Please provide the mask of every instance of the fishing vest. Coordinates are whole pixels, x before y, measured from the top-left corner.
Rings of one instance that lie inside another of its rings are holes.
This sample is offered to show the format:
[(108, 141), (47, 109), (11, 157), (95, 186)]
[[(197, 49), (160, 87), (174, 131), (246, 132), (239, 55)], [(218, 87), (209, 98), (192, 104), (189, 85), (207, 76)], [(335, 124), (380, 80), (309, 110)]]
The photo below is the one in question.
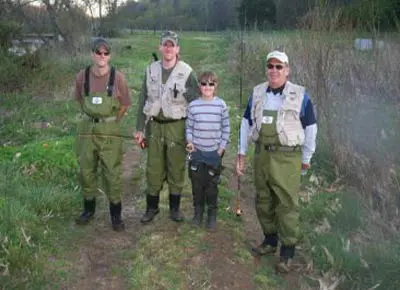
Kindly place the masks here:
[(187, 114), (187, 102), (184, 96), (186, 89), (186, 83), (189, 76), (192, 71), (191, 67), (182, 61), (177, 61), (177, 62), (165, 84), (162, 84), (162, 65), (161, 61), (155, 61), (147, 69), (146, 73), (147, 99), (142, 112), (148, 117), (157, 116), (162, 109), (163, 114), (166, 118), (177, 119), (185, 118)]
[[(296, 85), (288, 81), (287, 81), (284, 89), (282, 93), (284, 99), (280, 108), (278, 109), (276, 119), (276, 133), (278, 136), (279, 142), (281, 146), (294, 146), (303, 145), (305, 136), (304, 135), (304, 130), (300, 118), (301, 109), (304, 97), (305, 89), (304, 87)], [(266, 91), (268, 87), (268, 82), (265, 82), (254, 87), (253, 92), (251, 112), (251, 119), (253, 123), (252, 130), (249, 137), (255, 142), (260, 138), (260, 131), (263, 124), (264, 116), (264, 102), (266, 102)]]
[(116, 116), (118, 111), (120, 107), (120, 104), (117, 98), (113, 97), (115, 77), (116, 72), (114, 67), (111, 67), (109, 79), (106, 87), (103, 93), (90, 93), (90, 65), (85, 69), (84, 82), (84, 99), (82, 107), (83, 111), (88, 117), (93, 118), (106, 118)]

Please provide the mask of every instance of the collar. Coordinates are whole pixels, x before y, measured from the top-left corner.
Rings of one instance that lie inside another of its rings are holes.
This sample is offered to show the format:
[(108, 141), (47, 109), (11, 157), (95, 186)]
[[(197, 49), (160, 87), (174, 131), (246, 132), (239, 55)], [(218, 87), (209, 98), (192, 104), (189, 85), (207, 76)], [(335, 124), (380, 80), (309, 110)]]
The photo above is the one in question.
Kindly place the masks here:
[(271, 92), (275, 95), (279, 94), (283, 94), (282, 93), (285, 87), (286, 83), (284, 84), (280, 87), (276, 88), (272, 88), (268, 86), (267, 90), (266, 91), (267, 93)]

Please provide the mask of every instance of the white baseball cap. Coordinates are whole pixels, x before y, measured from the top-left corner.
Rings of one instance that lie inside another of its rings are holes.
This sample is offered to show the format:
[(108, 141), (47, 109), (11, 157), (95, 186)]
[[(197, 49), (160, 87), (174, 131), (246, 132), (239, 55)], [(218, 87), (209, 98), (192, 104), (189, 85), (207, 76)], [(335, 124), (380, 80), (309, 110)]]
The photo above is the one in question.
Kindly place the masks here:
[(269, 53), (268, 54), (266, 59), (267, 61), (274, 58), (282, 62), (283, 63), (289, 64), (289, 60), (287, 55), (286, 54), (286, 53), (276, 50)]

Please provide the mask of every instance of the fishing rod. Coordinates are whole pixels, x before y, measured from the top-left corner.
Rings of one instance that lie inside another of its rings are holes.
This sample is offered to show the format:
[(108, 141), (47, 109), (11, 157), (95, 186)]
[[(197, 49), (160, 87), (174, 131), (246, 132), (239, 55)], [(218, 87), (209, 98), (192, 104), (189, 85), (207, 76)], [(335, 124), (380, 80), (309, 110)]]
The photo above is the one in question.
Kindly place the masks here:
[[(240, 67), (239, 88), (239, 111), (241, 110), (242, 106), (243, 81), (243, 44), (244, 46), (243, 39), (243, 24), (241, 25), (240, 38)], [(242, 213), (241, 206), (241, 178), (239, 174), (237, 174), (237, 186), (236, 203), (235, 210), (236, 216), (241, 216), (243, 212)], [(241, 136), (241, 132), (240, 128), (241, 126), (239, 125), (238, 143), (240, 147)]]
[[(90, 137), (94, 136), (103, 137), (120, 138), (131, 139), (135, 139), (132, 135), (114, 134), (79, 134), (79, 136), (85, 137)], [(166, 137), (163, 137), (159, 139), (164, 139), (167, 141), (172, 142), (176, 144), (185, 148), (186, 148), (186, 143), (178, 142), (175, 140), (170, 139)], [(147, 147), (147, 142), (145, 138), (144, 138), (142, 142), (138, 145), (142, 148), (140, 149), (146, 149)]]

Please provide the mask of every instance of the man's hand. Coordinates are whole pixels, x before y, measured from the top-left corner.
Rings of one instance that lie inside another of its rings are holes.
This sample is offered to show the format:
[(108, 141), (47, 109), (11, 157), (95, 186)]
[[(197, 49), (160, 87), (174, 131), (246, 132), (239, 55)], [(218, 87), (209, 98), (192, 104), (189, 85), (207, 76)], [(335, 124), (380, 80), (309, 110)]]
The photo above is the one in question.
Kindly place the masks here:
[(217, 154), (221, 157), (223, 154), (225, 150), (224, 148), (220, 148), (217, 150)]
[(307, 170), (310, 169), (311, 165), (308, 163), (302, 163), (301, 169), (303, 170)]
[(240, 176), (244, 175), (245, 163), (245, 156), (240, 154), (237, 155), (236, 166), (236, 172), (238, 176)]
[(116, 119), (116, 122), (120, 122), (120, 121), (125, 114), (128, 110), (128, 106), (121, 106)]
[(190, 143), (187, 143), (186, 147), (186, 151), (189, 153), (193, 153), (191, 152), (195, 151), (195, 148), (193, 144), (194, 143), (189, 142)]
[(144, 139), (144, 135), (142, 131), (139, 131), (134, 134), (134, 138), (138, 146), (141, 146), (141, 142), (142, 143)]

